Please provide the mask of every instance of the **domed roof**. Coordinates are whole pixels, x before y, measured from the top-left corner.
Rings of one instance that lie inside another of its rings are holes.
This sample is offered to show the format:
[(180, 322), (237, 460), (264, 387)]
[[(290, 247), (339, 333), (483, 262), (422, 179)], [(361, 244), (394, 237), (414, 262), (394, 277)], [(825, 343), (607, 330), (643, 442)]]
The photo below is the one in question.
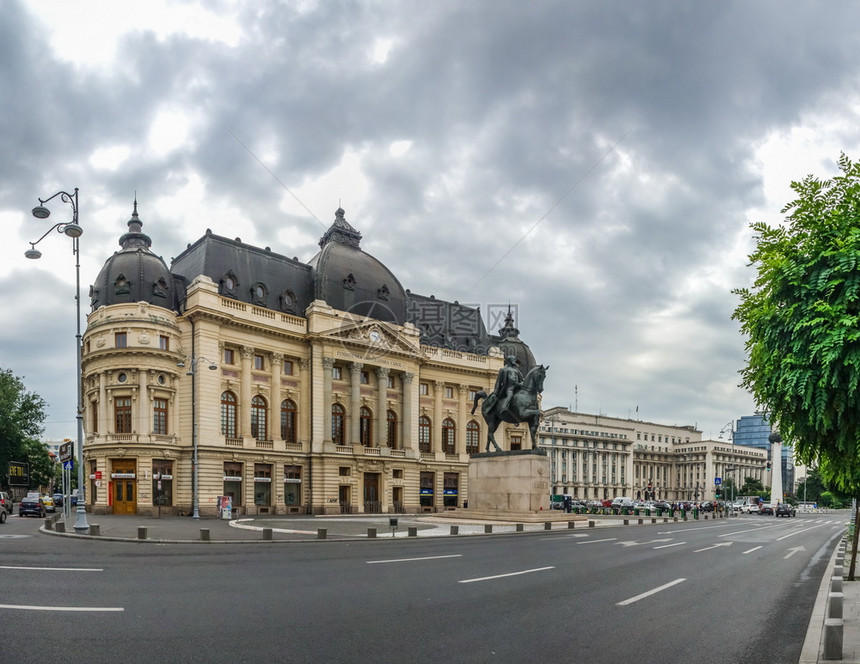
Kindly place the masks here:
[(338, 208), (334, 222), (319, 241), (321, 249), (308, 263), (312, 269), (313, 293), (315, 299), (321, 299), (334, 308), (364, 317), (371, 317), (381, 321), (404, 324), (406, 314), (406, 293), (398, 279), (384, 264), (360, 248), (361, 234), (346, 221), (344, 209)]
[(528, 345), (519, 339), (519, 331), (514, 325), (513, 316), (509, 306), (505, 321), (505, 325), (499, 329), (498, 346), (506, 357), (512, 355), (519, 361), (519, 368), (523, 376), (538, 364), (537, 363)]
[(163, 259), (150, 251), (151, 239), (142, 232), (142, 223), (138, 216), (136, 198), (132, 216), (128, 223), (128, 231), (119, 240), (121, 249), (113, 254), (105, 263), (96, 280), (90, 289), (91, 304), (93, 311), (99, 307), (123, 303), (133, 303), (142, 301), (158, 306), (175, 309), (175, 287), (172, 275)]

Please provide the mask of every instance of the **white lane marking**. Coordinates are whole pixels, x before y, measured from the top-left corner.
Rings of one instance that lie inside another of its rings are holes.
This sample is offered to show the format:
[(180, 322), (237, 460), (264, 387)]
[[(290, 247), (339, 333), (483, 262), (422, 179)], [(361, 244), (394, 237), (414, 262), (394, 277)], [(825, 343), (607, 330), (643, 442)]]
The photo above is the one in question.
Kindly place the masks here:
[(825, 524), (820, 524), (820, 525), (802, 529), (795, 531), (776, 539), (776, 541), (780, 541), (789, 537), (820, 527)]
[(784, 559), (788, 559), (799, 551), (806, 551), (805, 547), (801, 546), (797, 546), (799, 547), (794, 547), (790, 549), (788, 554), (784, 556)]
[(579, 534), (561, 535), (553, 537), (545, 537), (539, 539), (542, 541), (560, 541), (565, 539), (576, 538), (582, 538), (589, 537), (589, 535), (584, 533), (577, 533)]
[(636, 596), (617, 603), (618, 606), (625, 606), (633, 603), (669, 588), (687, 580), (684, 578), (680, 578), (673, 581)]
[(584, 541), (578, 542), (579, 545), (586, 544), (604, 542), (617, 540), (616, 539), (618, 538), (605, 538), (607, 539), (603, 539)]
[(677, 543), (662, 545), (653, 547), (653, 549), (659, 549), (673, 547), (681, 545), (686, 544), (686, 542), (677, 542)]
[(703, 549), (694, 550), (694, 552), (700, 552), (709, 550), (720, 547), (731, 546), (733, 542), (721, 542), (709, 547), (701, 548)]
[(48, 606), (22, 605), (18, 605), (0, 604), (0, 609), (28, 610), (37, 611), (81, 612), (124, 612), (124, 607), (70, 607)]
[(674, 538), (663, 538), (661, 539), (656, 539), (648, 541), (639, 542), (635, 541), (628, 541), (616, 542), (617, 545), (621, 545), (625, 547), (635, 546), (652, 543), (667, 542), (671, 541)]
[(65, 568), (43, 567), (13, 566), (0, 565), (0, 569), (17, 570), (44, 571), (51, 571), (70, 572), (74, 571), (87, 572), (102, 572), (103, 568)]
[(554, 566), (547, 566), (549, 567), (538, 568), (516, 572), (485, 577), (461, 580), (457, 583), (468, 583), (484, 581), (520, 575), (529, 573), (554, 569)]
[(724, 533), (718, 537), (726, 537), (753, 532), (759, 532), (759, 531), (777, 527), (776, 525), (771, 525), (767, 526), (763, 526), (740, 531), (737, 531), (729, 533)]
[(391, 563), (408, 562), (440, 559), (462, 557), (462, 554), (453, 554), (449, 555), (445, 555), (422, 557), (398, 559), (380, 560), (376, 560), (366, 561), (367, 564), (380, 564)]
[(762, 544), (758, 546), (754, 547), (743, 552), (743, 555), (750, 553), (762, 548)]

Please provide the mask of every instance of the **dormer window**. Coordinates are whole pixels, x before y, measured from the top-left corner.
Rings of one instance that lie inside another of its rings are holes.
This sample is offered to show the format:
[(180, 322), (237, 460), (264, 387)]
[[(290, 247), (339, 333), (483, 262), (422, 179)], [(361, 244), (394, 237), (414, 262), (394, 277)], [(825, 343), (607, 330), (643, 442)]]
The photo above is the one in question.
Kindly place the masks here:
[(167, 285), (164, 279), (161, 278), (153, 284), (153, 290), (152, 288), (153, 296), (157, 297), (166, 298)]
[(388, 300), (390, 292), (387, 285), (383, 284), (381, 288), (377, 291), (379, 299)]
[(295, 307), (295, 296), (293, 292), (289, 290), (283, 292), (281, 296), (281, 306), (282, 310), (289, 312), (293, 312)]
[(117, 278), (114, 283), (115, 288), (115, 292), (117, 295), (122, 294), (126, 294), (130, 293), (130, 284), (127, 278), (123, 274), (119, 274)]
[(353, 274), (350, 273), (344, 280), (343, 283), (344, 288), (350, 290), (354, 290), (356, 285), (356, 281)]
[(232, 271), (228, 271), (222, 278), (220, 282), (220, 288), (221, 294), (235, 296), (236, 290), (238, 288), (239, 282), (235, 275)]
[(258, 282), (252, 287), (251, 292), (252, 302), (260, 305), (264, 305), (266, 301), (267, 290), (264, 284)]

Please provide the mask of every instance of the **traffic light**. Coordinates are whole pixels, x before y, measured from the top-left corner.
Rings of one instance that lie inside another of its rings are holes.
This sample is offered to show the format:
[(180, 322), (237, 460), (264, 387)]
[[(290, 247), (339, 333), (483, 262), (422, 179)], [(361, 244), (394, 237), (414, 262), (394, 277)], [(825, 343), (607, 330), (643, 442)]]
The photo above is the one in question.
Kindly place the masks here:
[(721, 498), (721, 488), (717, 488), (716, 491), (716, 498), (719, 499)]

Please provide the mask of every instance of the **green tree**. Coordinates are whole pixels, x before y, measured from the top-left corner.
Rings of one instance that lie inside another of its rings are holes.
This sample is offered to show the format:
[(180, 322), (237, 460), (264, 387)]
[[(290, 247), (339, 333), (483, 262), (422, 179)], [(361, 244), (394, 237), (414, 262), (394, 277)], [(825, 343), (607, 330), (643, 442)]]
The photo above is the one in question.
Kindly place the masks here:
[(768, 411), (771, 422), (777, 422), (783, 438), (792, 442), (799, 460), (810, 465), (825, 456), (850, 467), (857, 458), (860, 439), (860, 223), (860, 167), (841, 154), (838, 164), (842, 174), (825, 181), (810, 176), (790, 185), (798, 197), (784, 208), (785, 222), (773, 227), (761, 222), (752, 224), (758, 244), (749, 259), (759, 272), (751, 289), (736, 289), (741, 301), (734, 314), (746, 336), (747, 364), (742, 371), (742, 385), (749, 389), (758, 404)]
[(739, 490), (739, 495), (748, 496), (761, 496), (765, 492), (765, 488), (760, 480), (752, 476), (744, 477), (744, 483)]
[[(43, 431), (45, 401), (38, 395), (27, 391), (22, 380), (13, 375), (11, 371), (0, 369), (0, 474), (4, 488), (8, 486), (8, 474), (9, 461), (29, 461), (31, 468), (31, 482), (35, 482), (32, 470), (35, 466), (40, 477), (45, 477), (41, 472), (49, 467), (42, 465), (46, 462), (50, 463), (48, 452), (38, 440)], [(48, 470), (47, 478), (52, 471)]]

